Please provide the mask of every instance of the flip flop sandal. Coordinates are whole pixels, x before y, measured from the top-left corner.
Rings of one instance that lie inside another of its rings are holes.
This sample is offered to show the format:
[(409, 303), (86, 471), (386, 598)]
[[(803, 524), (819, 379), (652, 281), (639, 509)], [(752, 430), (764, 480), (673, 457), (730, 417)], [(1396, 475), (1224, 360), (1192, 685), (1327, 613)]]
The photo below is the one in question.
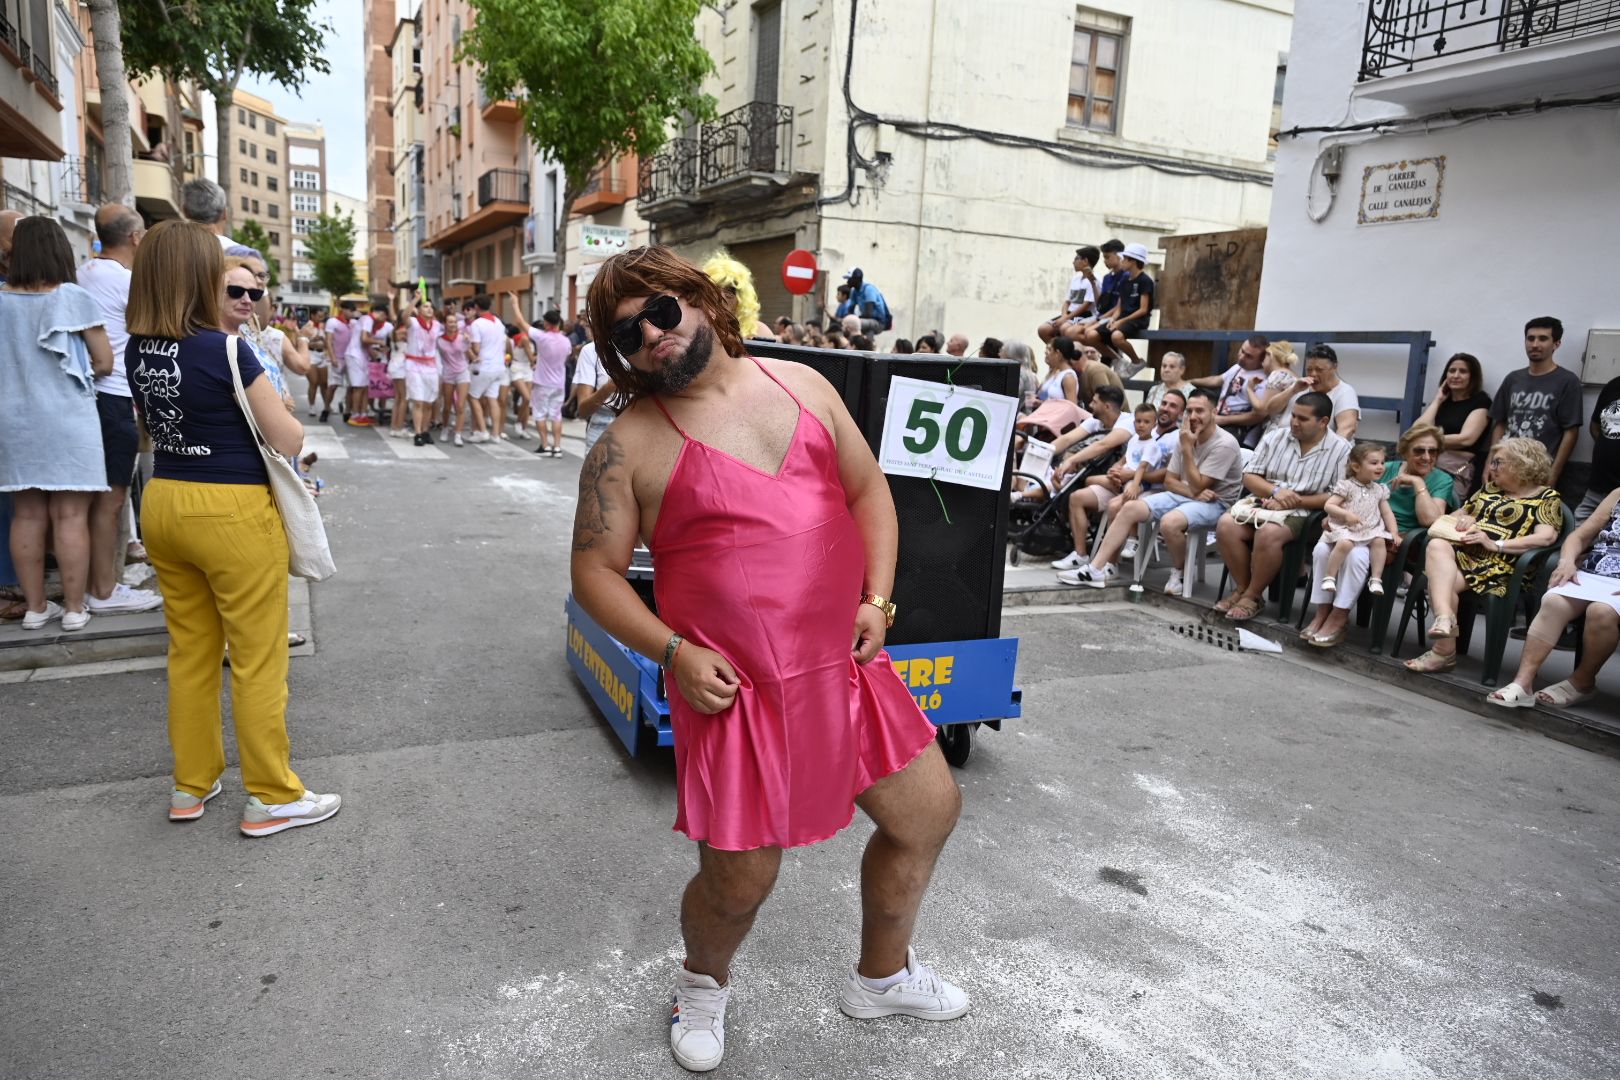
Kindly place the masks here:
[(1429, 674), (1447, 672), (1452, 670), (1456, 667), (1457, 659), (1455, 655), (1446, 656), (1434, 650), (1430, 650), (1417, 657), (1405, 662), (1405, 667), (1410, 671)]
[(1596, 696), (1596, 690), (1582, 692), (1567, 679), (1546, 688), (1536, 694), (1536, 700), (1540, 703), (1557, 707), (1569, 707), (1586, 701)]
[(1488, 694), (1485, 701), (1490, 704), (1508, 708), (1532, 708), (1537, 702), (1537, 696), (1517, 683), (1511, 683)]

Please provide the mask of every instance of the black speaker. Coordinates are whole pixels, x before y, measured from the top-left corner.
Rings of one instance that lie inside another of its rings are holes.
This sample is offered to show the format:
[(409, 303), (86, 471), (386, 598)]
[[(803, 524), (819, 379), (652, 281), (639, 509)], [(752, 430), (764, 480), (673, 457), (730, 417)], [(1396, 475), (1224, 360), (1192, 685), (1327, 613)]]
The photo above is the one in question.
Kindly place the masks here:
[[(1006, 491), (1012, 459), (1009, 445), (1001, 488), (994, 491), (910, 477), (888, 476), (901, 528), (894, 599), (901, 611), (886, 640), (895, 645), (999, 637), (1007, 523)], [(901, 356), (808, 348), (755, 341), (747, 343), (753, 354), (808, 364), (837, 387), (875, 455), (880, 447), (890, 384), (895, 375), (1011, 396), (1018, 395), (1019, 367), (1016, 361), (927, 355)]]
[[(1006, 491), (1011, 465), (1011, 450), (1008, 446), (1000, 489), (989, 490), (913, 477), (888, 476), (901, 528), (894, 601), (901, 607), (887, 640), (894, 644), (999, 638), (1007, 524)], [(874, 357), (866, 366), (861, 426), (875, 454), (880, 446), (891, 380), (896, 376), (1014, 396), (1019, 392), (1019, 366), (1016, 361), (927, 355)]]

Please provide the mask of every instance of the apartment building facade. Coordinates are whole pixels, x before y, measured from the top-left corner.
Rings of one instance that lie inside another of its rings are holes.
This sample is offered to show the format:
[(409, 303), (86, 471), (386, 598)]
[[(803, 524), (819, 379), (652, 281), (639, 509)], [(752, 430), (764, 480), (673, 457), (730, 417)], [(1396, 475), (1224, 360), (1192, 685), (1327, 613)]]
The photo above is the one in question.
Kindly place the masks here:
[(532, 155), (515, 101), (490, 99), (482, 90), (475, 67), (455, 60), (462, 30), (473, 18), (466, 0), (424, 0), (419, 10), (423, 96), (421, 123), (424, 177), (424, 245), (439, 253), (442, 297), (453, 301), (485, 292), (498, 296), (507, 290), (518, 294), (527, 311), (533, 307), (533, 276), (524, 264), (526, 220), (531, 216)]
[(394, 129), (391, 106), (394, 77), (389, 48), (398, 24), (399, 0), (364, 0), (365, 126), (367, 177), (367, 205), (356, 223), (364, 223), (367, 239), (367, 276), (363, 279), (368, 292), (377, 298), (393, 295), (395, 276), (395, 195), (391, 165), (394, 151)]
[(256, 221), (269, 236), (270, 250), (264, 253), (276, 258), (279, 282), (290, 281), (292, 264), (291, 197), (287, 164), (287, 122), (276, 113), (269, 101), (238, 88), (232, 96), (233, 122), (230, 136), (235, 142), (231, 159), (236, 175), (232, 178), (230, 220), (233, 229), (241, 228), (250, 221)]
[[(1532, 316), (1556, 315), (1566, 328), (1558, 363), (1583, 375), (1588, 417), (1601, 385), (1619, 374), (1620, 304), (1609, 267), (1620, 236), (1613, 193), (1620, 170), (1620, 2), (1571, 0), (1445, 5), (1439, 0), (1349, 5), (1329, 0), (1299, 0), (1257, 316), (1261, 325), (1431, 332), (1428, 371), (1411, 373), (1427, 399), (1449, 357), (1460, 351), (1479, 357), (1487, 391), (1524, 363), (1523, 325)], [(1341, 367), (1360, 393), (1402, 397), (1408, 372), (1405, 357), (1341, 348)], [(1419, 303), (1392, 304), (1386, 290), (1366, 288), (1370, 276), (1390, 273), (1419, 286)], [(1503, 267), (1526, 257), (1552, 260), (1546, 272), (1513, 275), (1513, 288), (1496, 296)], [(1361, 429), (1380, 439), (1395, 434), (1392, 413), (1372, 415)], [(1591, 436), (1583, 422), (1573, 461), (1590, 461)]]
[(277, 300), (282, 308), (316, 308), (326, 306), (330, 300), (315, 281), (314, 270), (304, 239), (314, 224), (317, 216), (326, 212), (327, 169), (324, 127), (320, 124), (289, 123), (285, 126), (286, 146), (287, 232), (289, 236), (289, 263), (285, 264)]
[(392, 86), (389, 108), (394, 131), (389, 167), (392, 186), (393, 236), (396, 279), (391, 294), (397, 307), (408, 305), (420, 286), (431, 299), (440, 295), (439, 252), (426, 245), (426, 178), (423, 112), (424, 94), (422, 63), (423, 40), (415, 12), (397, 22), (388, 50), (392, 65)]
[[(1289, 41), (1293, 0), (1180, 0), (1171, 10), (1147, 0), (1009, 0), (994, 6), (994, 32), (985, 32), (985, 6), (972, 0), (896, 0), (858, 6), (850, 0), (734, 1), (704, 6), (695, 30), (716, 64), (704, 88), (717, 99), (717, 120), (683, 127), (663, 152), (641, 163), (638, 208), (658, 238), (696, 259), (722, 246), (752, 268), (765, 315), (809, 316), (832, 306), (833, 285), (854, 265), (886, 294), (903, 337), (938, 329), (981, 337), (1028, 337), (1060, 301), (1076, 245), (1116, 238), (1158, 249), (1159, 236), (1265, 225), (1270, 206), (1269, 138)], [(824, 273), (809, 297), (790, 298), (781, 282), (782, 259), (796, 247), (817, 252)]]

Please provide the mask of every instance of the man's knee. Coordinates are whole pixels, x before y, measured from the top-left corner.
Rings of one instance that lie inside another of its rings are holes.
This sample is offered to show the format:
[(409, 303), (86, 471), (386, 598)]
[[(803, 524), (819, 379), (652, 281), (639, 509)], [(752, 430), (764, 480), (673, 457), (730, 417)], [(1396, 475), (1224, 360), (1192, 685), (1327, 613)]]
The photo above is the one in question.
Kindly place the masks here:
[(1160, 520), (1160, 533), (1167, 538), (1180, 538), (1186, 534), (1188, 527), (1187, 517), (1179, 510), (1170, 510)]
[(764, 848), (745, 851), (723, 851), (706, 845), (701, 846), (699, 881), (710, 906), (729, 917), (748, 917), (756, 913), (770, 895), (775, 883), (780, 864), (781, 852), (780, 848)]
[(1270, 551), (1279, 551), (1295, 537), (1287, 527), (1279, 525), (1265, 525), (1256, 534), (1254, 542), (1256, 549), (1264, 548)]

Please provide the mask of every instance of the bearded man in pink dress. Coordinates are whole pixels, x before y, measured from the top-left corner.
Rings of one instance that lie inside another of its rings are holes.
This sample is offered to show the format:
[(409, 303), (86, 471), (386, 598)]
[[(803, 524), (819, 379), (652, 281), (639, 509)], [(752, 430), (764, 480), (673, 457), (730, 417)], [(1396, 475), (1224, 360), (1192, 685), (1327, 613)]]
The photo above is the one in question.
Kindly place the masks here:
[[(967, 1012), (968, 995), (919, 962), (910, 944), (916, 915), (939, 854), (956, 823), (961, 797), (925, 718), (881, 648), (892, 618), (898, 526), (888, 484), (836, 390), (804, 364), (750, 358), (726, 297), (699, 269), (662, 246), (619, 254), (602, 265), (587, 299), (599, 357), (628, 404), (590, 452), (582, 471), (572, 558), (573, 596), (609, 634), (666, 667), (677, 764), (677, 828), (699, 844), (699, 869), (682, 896), (681, 921), (687, 956), (676, 978), (670, 1042), (676, 1061), (691, 1071), (711, 1070), (722, 1060), (730, 962), (775, 883), (783, 849), (826, 840), (851, 822), (857, 805), (877, 825), (863, 856), (861, 954), (845, 980), (839, 1008), (860, 1020), (896, 1015), (947, 1021)], [(624, 577), (639, 537), (654, 554), (656, 614), (640, 601)]]

